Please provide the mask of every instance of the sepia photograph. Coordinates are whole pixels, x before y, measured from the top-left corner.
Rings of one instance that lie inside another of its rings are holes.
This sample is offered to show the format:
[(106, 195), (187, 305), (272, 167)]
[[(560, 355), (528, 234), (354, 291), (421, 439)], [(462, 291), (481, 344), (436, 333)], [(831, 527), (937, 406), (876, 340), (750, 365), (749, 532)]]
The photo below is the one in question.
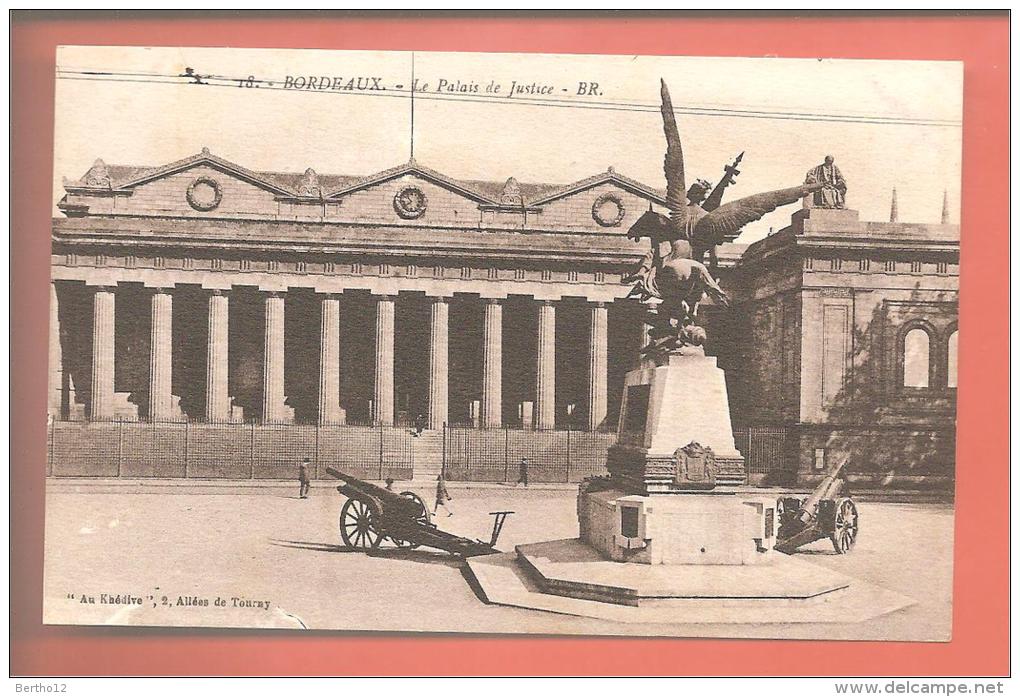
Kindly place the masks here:
[(44, 624), (383, 632), (948, 642), (953, 638), (957, 383), (964, 64), (948, 61), (63, 45), (56, 51), (42, 614)]

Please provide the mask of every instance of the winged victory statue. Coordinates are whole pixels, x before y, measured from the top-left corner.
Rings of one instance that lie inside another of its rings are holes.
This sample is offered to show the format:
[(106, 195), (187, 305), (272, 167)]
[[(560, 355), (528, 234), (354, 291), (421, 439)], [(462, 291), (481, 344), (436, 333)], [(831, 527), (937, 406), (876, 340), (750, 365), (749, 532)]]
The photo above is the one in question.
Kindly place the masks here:
[(697, 323), (698, 306), (706, 294), (722, 306), (728, 306), (729, 299), (702, 260), (706, 252), (714, 252), (715, 246), (735, 237), (742, 227), (785, 205), (794, 203), (820, 188), (822, 184), (812, 183), (753, 195), (725, 204), (721, 204), (723, 190), (734, 180), (742, 154), (725, 170), (726, 174), (714, 190), (709, 182), (699, 179), (687, 188), (681, 140), (667, 84), (661, 80), (661, 110), (667, 147), (664, 162), (668, 216), (650, 210), (642, 215), (628, 231), (628, 236), (637, 241), (648, 236), (652, 247), (636, 270), (621, 280), (634, 285), (628, 297), (636, 296), (642, 301), (662, 299), (656, 310), (649, 311), (649, 344), (642, 349), (643, 353), (667, 353), (684, 345), (702, 345), (706, 340), (705, 332)]

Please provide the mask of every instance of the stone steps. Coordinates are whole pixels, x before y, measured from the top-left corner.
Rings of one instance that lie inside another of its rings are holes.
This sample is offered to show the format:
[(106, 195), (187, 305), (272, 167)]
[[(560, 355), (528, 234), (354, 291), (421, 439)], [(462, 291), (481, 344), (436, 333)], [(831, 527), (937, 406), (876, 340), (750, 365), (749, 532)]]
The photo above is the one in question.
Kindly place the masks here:
[(420, 436), (412, 438), (412, 446), (414, 469), (414, 480), (434, 480), (442, 470), (443, 462), (443, 433), (439, 430), (424, 430)]
[(601, 560), (587, 551), (580, 556), (570, 549), (561, 555), (548, 545), (579, 546), (577, 539), (521, 546), (513, 552), (467, 558), (467, 576), (486, 603), (624, 623), (686, 625), (777, 625), (777, 636), (784, 636), (790, 624), (861, 623), (915, 604), (917, 600), (858, 579), (847, 577), (810, 562), (779, 554), (771, 565), (743, 567), (675, 566), (654, 567)]

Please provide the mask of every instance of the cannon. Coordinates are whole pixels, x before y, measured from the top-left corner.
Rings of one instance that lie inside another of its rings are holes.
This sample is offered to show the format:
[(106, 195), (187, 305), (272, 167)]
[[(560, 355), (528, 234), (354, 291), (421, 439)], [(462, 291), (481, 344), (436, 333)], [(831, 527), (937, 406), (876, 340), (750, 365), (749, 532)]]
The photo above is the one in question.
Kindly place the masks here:
[(340, 512), (339, 527), (341, 538), (346, 546), (367, 551), (377, 549), (386, 540), (398, 547), (413, 549), (421, 546), (439, 549), (464, 558), (475, 556), (499, 553), (495, 546), (506, 519), (514, 511), (497, 511), (489, 514), (495, 516), (492, 534), (488, 543), (459, 536), (440, 530), (432, 521), (427, 506), (420, 496), (410, 491), (397, 493), (354, 477), (328, 466), (326, 472), (343, 483), (336, 490), (346, 498)]
[(854, 547), (858, 534), (859, 517), (856, 505), (850, 496), (846, 481), (841, 474), (848, 460), (844, 460), (830, 467), (817, 487), (804, 499), (797, 497), (779, 497), (776, 508), (779, 522), (774, 549), (790, 555), (803, 545), (825, 538), (830, 539), (837, 554), (846, 554)]

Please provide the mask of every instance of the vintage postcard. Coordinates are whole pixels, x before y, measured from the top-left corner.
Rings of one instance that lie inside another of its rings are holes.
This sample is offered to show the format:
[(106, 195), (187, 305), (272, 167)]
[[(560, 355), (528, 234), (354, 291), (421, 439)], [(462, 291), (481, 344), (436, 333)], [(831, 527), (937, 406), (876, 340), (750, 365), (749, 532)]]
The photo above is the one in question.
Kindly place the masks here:
[(375, 631), (948, 641), (951, 637), (963, 64), (944, 62), (65, 46), (57, 51), (44, 601), (45, 623)]

